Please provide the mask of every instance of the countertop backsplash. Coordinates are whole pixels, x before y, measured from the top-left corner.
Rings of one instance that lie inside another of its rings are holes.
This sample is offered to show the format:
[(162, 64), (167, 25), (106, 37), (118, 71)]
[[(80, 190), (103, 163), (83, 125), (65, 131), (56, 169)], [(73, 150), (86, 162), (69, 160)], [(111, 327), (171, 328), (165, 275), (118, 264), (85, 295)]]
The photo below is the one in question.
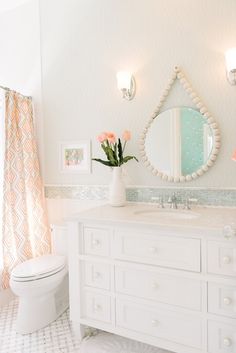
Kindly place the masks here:
[[(175, 193), (176, 195), (178, 204), (184, 204), (188, 198), (196, 199), (196, 205), (199, 205), (229, 207), (236, 207), (236, 188), (213, 188), (169, 187), (159, 187), (137, 186), (127, 186), (126, 193), (127, 201), (134, 202), (158, 202), (156, 198), (163, 198), (165, 204), (169, 197)], [(73, 185), (69, 186), (65, 185), (45, 185), (45, 194), (47, 199), (68, 199), (89, 201), (106, 202), (108, 195), (108, 187), (104, 185)]]

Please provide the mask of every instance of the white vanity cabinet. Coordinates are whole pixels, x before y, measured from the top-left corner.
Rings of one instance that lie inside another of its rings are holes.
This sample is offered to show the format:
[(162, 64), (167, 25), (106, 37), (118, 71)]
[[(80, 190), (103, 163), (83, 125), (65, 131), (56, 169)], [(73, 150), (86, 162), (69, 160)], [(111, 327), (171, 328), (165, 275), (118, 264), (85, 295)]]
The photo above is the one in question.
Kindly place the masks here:
[(236, 238), (228, 240), (223, 237), (220, 225), (214, 226), (213, 210), (212, 220), (214, 227), (209, 227), (209, 219), (204, 223), (204, 215), (196, 222), (165, 222), (132, 217), (134, 208), (139, 206), (132, 205), (117, 209), (105, 206), (81, 213), (68, 223), (69, 250), (70, 300), (70, 313), (73, 326), (79, 335), (83, 335), (83, 326), (89, 326), (131, 338), (179, 353), (236, 353)]

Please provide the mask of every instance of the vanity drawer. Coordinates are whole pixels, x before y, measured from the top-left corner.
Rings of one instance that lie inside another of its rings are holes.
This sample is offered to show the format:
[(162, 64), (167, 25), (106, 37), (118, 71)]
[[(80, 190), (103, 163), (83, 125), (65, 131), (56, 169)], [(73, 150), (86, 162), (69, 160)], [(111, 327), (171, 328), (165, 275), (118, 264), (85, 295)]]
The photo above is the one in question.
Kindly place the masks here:
[(208, 312), (215, 314), (223, 315), (229, 317), (236, 318), (236, 286), (227, 286), (216, 283), (208, 283)]
[(236, 326), (230, 325), (223, 323), (211, 321), (209, 321), (208, 324), (208, 352), (213, 353), (236, 353)]
[(143, 305), (121, 300), (117, 300), (116, 309), (116, 324), (117, 326), (163, 339), (196, 348), (200, 349), (202, 344), (202, 339), (201, 334), (202, 330), (201, 319), (191, 315), (181, 314), (167, 310), (159, 309)]
[(234, 243), (228, 242), (208, 241), (208, 260), (207, 258), (208, 264), (208, 272), (210, 273), (226, 275), (231, 276), (236, 276), (236, 244)]
[(87, 286), (106, 290), (110, 290), (111, 286), (111, 266), (106, 264), (95, 262), (86, 261), (82, 261), (81, 264), (83, 276), (82, 275), (83, 281), (83, 286)]
[(201, 282), (196, 280), (185, 279), (164, 274), (161, 274), (152, 269), (152, 270), (147, 266), (147, 270), (133, 269), (121, 266), (117, 266), (115, 269), (115, 277), (116, 291), (120, 293), (157, 301), (163, 303), (179, 306), (190, 309), (201, 311), (201, 302), (202, 298), (201, 291)]
[(109, 229), (106, 228), (84, 227), (83, 233), (84, 253), (90, 255), (105, 256), (109, 256), (110, 254), (110, 233)]
[(111, 317), (111, 297), (107, 295), (96, 293), (91, 291), (84, 290), (82, 294), (82, 317), (84, 318), (96, 320), (101, 321), (105, 323), (111, 323), (112, 318)]
[(147, 234), (131, 231), (118, 231), (115, 233), (114, 256), (119, 259), (157, 265), (170, 268), (182, 269), (191, 271), (200, 272), (201, 268), (200, 261), (200, 252), (201, 244), (199, 239), (190, 239), (164, 235), (160, 236), (151, 234)]

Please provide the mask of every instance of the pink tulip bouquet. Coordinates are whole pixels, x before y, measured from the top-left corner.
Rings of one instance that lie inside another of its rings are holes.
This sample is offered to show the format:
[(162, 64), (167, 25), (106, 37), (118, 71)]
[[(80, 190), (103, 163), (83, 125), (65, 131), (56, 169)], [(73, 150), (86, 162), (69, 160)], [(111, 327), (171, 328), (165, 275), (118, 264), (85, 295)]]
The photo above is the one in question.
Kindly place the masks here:
[(106, 156), (107, 160), (103, 160), (98, 158), (92, 158), (92, 160), (99, 162), (107, 166), (112, 167), (118, 167), (132, 159), (135, 159), (138, 163), (138, 159), (134, 156), (124, 156), (124, 153), (127, 141), (131, 140), (131, 135), (130, 131), (126, 130), (125, 130), (122, 135), (123, 144), (120, 138), (117, 139), (115, 134), (112, 132), (105, 132), (101, 133), (98, 137), (98, 140), (101, 144), (101, 146)]

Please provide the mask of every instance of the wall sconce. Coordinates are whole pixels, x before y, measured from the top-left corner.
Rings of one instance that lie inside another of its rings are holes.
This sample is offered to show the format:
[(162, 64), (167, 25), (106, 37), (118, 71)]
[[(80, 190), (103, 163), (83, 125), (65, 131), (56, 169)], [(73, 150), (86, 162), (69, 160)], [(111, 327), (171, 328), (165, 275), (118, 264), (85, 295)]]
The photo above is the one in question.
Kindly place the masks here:
[(131, 100), (134, 98), (135, 93), (135, 89), (136, 87), (134, 78), (130, 72), (124, 71), (119, 71), (117, 74), (117, 86), (120, 91), (121, 89), (122, 95), (122, 96), (124, 99)]
[(236, 48), (232, 48), (228, 50), (227, 50), (225, 54), (226, 66), (227, 79), (231, 85), (236, 85)]

